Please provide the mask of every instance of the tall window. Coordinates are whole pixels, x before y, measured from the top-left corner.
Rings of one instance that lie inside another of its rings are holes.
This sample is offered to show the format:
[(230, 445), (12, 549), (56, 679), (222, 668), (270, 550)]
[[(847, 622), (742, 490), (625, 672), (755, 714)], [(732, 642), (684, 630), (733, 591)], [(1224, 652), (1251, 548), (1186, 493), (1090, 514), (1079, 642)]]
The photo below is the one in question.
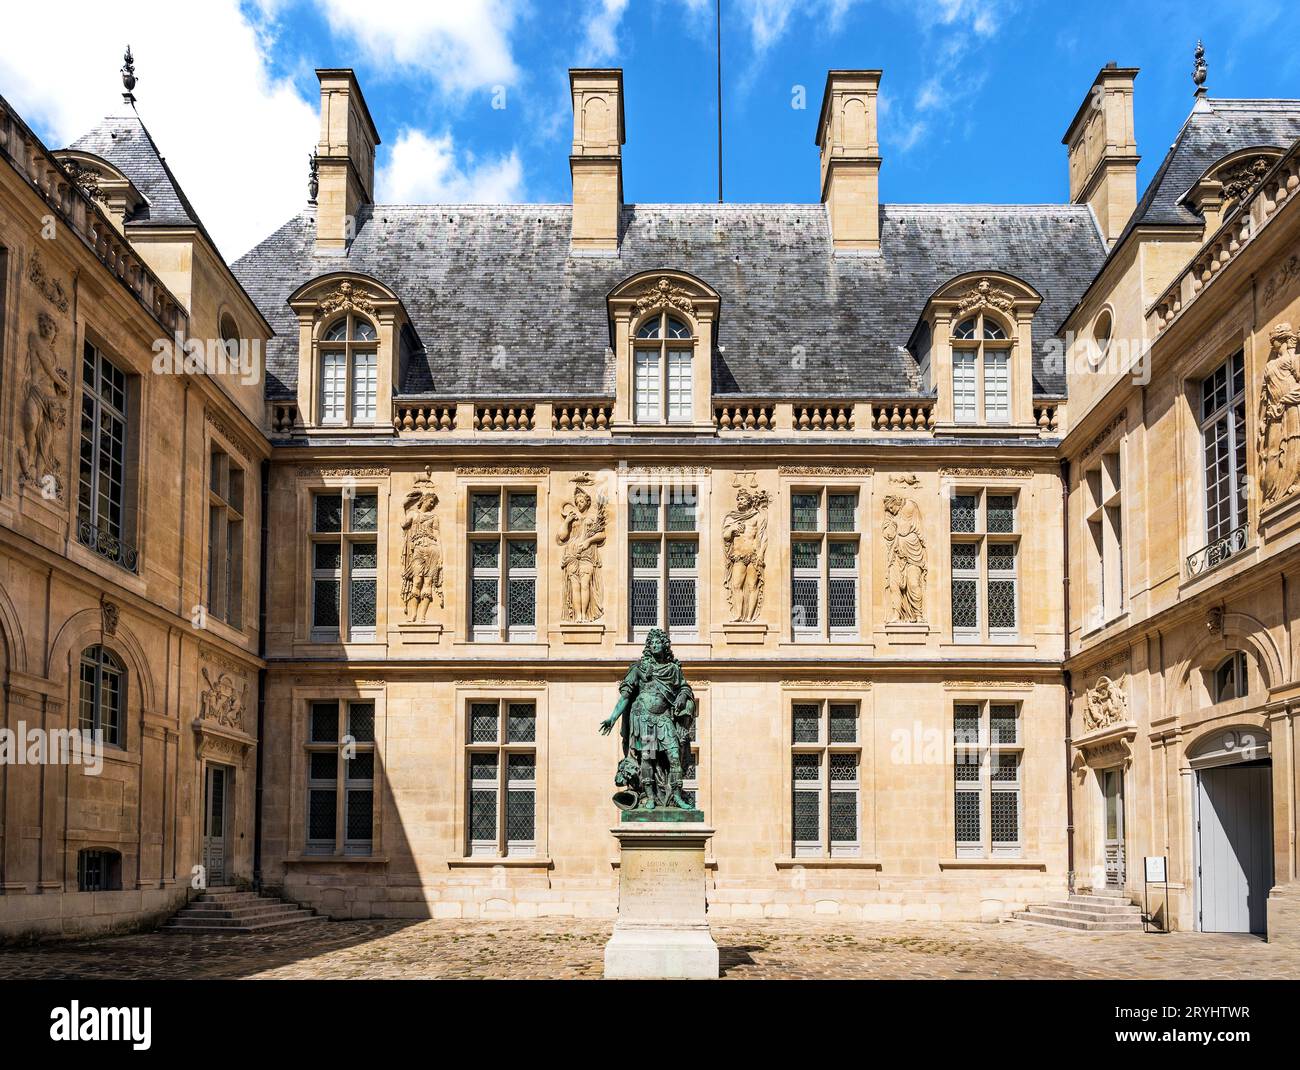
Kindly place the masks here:
[(338, 639), (364, 640), (374, 638), (376, 625), (377, 591), (377, 495), (373, 491), (348, 495), (327, 490), (313, 496), (312, 569), (312, 638), (319, 641)]
[(953, 328), (952, 342), (954, 418), (957, 423), (979, 423), (982, 396), (983, 422), (989, 424), (1009, 423), (1011, 418), (1010, 343), (1005, 327), (993, 317), (980, 313), (961, 321)]
[(367, 320), (354, 314), (348, 314), (334, 322), (323, 333), (320, 346), (321, 368), (321, 422), (325, 424), (372, 424), (376, 418), (377, 372), (377, 336), (374, 326)]
[(132, 571), (137, 568), (136, 549), (131, 546), (125, 477), (128, 419), (127, 375), (88, 341), (83, 349), (83, 377), (78, 488), (78, 539), (108, 559)]
[(680, 320), (665, 313), (659, 313), (644, 321), (637, 330), (634, 342), (634, 393), (635, 419), (637, 423), (686, 423), (692, 419), (692, 361), (694, 341), (691, 329)]
[(692, 486), (633, 486), (629, 491), (628, 519), (631, 589), (631, 624), (634, 638), (643, 638), (652, 627), (660, 627), (675, 635), (694, 635), (698, 628), (699, 578), (699, 546), (696, 487)]
[(830, 701), (795, 701), (792, 710), (793, 856), (857, 856), (860, 852), (860, 778), (861, 751), (857, 703)]
[(1245, 653), (1237, 650), (1221, 663), (1213, 672), (1212, 687), (1213, 691), (1212, 700), (1216, 703), (1226, 702), (1243, 697), (1249, 693), (1249, 681), (1247, 659)]
[(329, 701), (313, 701), (309, 708), (309, 728), (307, 745), (307, 853), (366, 855), (372, 853), (374, 816), (375, 746), (375, 703), (371, 701)]
[(1019, 726), (1019, 708), (1015, 703), (972, 702), (954, 704), (954, 778), (955, 848), (957, 857), (1003, 857), (1020, 855), (1022, 838), (1021, 763), (1023, 748)]
[(533, 490), (494, 489), (489, 491), (473, 491), (470, 496), (470, 531), (471, 629), (473, 639), (480, 641), (529, 641), (536, 637), (537, 565), (537, 493)]
[(211, 615), (235, 627), (241, 626), (242, 614), (244, 526), (243, 522), (245, 481), (243, 468), (221, 449), (213, 445), (210, 455), (207, 609)]
[(468, 849), (470, 856), (534, 856), (536, 849), (536, 704), (531, 701), (505, 700), (473, 700), (469, 704), (467, 758), (468, 802)]
[(972, 640), (1016, 635), (1018, 628), (1018, 564), (1019, 536), (1015, 494), (975, 490), (954, 492), (950, 501), (951, 574), (951, 608), (954, 637)]
[(807, 640), (855, 637), (858, 633), (858, 566), (860, 537), (858, 519), (858, 495), (855, 489), (827, 488), (796, 490), (791, 493), (791, 559), (792, 573), (791, 596), (792, 626), (794, 638)]
[(122, 664), (112, 652), (96, 644), (83, 650), (80, 661), (79, 727), (83, 733), (98, 734), (103, 743), (115, 746), (123, 746), (125, 684), (125, 671)]
[(1201, 384), (1201, 424), (1205, 478), (1206, 542), (1212, 544), (1246, 523), (1246, 462), (1244, 360), (1242, 352), (1238, 352), (1213, 371)]
[(1122, 612), (1124, 603), (1123, 540), (1120, 453), (1116, 451), (1103, 455), (1099, 465), (1086, 472), (1088, 507), (1089, 548), (1091, 559), (1090, 582), (1096, 619), (1090, 622), (1091, 627), (1099, 627)]

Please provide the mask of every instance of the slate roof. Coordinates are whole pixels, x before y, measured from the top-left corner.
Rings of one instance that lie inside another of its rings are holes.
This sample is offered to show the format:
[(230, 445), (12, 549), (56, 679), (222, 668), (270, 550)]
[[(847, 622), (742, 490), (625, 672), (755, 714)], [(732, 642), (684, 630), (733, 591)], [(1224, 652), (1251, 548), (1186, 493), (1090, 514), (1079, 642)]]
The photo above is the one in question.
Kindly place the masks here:
[[(826, 209), (821, 205), (626, 205), (619, 257), (569, 256), (570, 206), (377, 206), (361, 224), (347, 256), (315, 256), (313, 214), (299, 214), (231, 267), (278, 334), (268, 348), (268, 397), (292, 396), (297, 374), (297, 324), (285, 300), (296, 289), (318, 275), (349, 269), (371, 275), (393, 289), (403, 302), (426, 351), (410, 360), (401, 394), (453, 397), (611, 397), (614, 391), (605, 296), (618, 282), (646, 269), (670, 268), (690, 272), (719, 291), (722, 300), (714, 365), (714, 393), (749, 397), (826, 398), (916, 395), (916, 362), (904, 348), (931, 293), (956, 275), (981, 269), (1008, 272), (1031, 284), (1044, 296), (1033, 325), (1037, 341), (1051, 337), (1094, 277), (1107, 253), (1089, 208), (1074, 206), (883, 206), (880, 256), (833, 255)], [(1065, 385), (1061, 371), (1047, 368), (1035, 347), (1035, 394), (1063, 394)]]
[(1270, 146), (1286, 150), (1300, 135), (1300, 100), (1208, 99), (1192, 111), (1145, 192), (1117, 245), (1137, 226), (1198, 224), (1201, 217), (1189, 208), (1183, 199), (1191, 188), (1211, 166), (1226, 156), (1241, 149)]
[(195, 210), (187, 198), (143, 122), (133, 115), (106, 117), (100, 124), (71, 144), (68, 148), (95, 154), (117, 167), (135, 186), (147, 201), (126, 222), (132, 224), (159, 226), (203, 227)]

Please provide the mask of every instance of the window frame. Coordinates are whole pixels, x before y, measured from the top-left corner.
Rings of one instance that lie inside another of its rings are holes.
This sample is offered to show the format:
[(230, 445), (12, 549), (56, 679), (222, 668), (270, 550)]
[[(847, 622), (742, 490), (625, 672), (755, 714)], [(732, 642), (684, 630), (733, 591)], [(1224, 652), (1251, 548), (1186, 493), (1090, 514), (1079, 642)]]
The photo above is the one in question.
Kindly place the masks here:
[[(961, 426), (1010, 426), (1013, 421), (1015, 383), (1013, 352), (1017, 340), (1014, 324), (981, 308), (953, 323), (949, 333), (952, 372), (953, 422)], [(991, 371), (999, 365), (1005, 370), (1002, 379), (1005, 391), (995, 419), (989, 404)], [(972, 395), (969, 408), (959, 407), (958, 362), (970, 365), (971, 390), (962, 392), (961, 397)], [(968, 323), (974, 323), (970, 337), (959, 336), (958, 331)], [(995, 363), (988, 358), (995, 353), (1001, 358)]]
[[(236, 629), (242, 628), (244, 568), (247, 531), (245, 523), (249, 483), (247, 471), (223, 445), (214, 439), (209, 444), (207, 568), (205, 572), (205, 608), (208, 615)], [(237, 496), (233, 493), (235, 473), (238, 473), (239, 491)]]
[[(133, 417), (138, 409), (135, 376), (125, 365), (113, 359), (88, 336), (82, 346), (79, 430), (77, 434), (77, 540), (113, 563), (133, 573), (138, 573), (138, 552), (134, 544), (137, 523), (134, 513), (135, 478)], [(105, 454), (104, 437), (107, 430), (116, 445), (116, 457), (108, 452), (110, 486), (106, 494), (102, 483)], [(120, 386), (106, 385), (106, 368), (120, 378)], [(114, 401), (113, 390), (120, 394), (120, 403)], [(115, 497), (111, 486), (115, 481), (117, 490)]]
[[(949, 491), (949, 549), (950, 625), (954, 642), (1004, 642), (1017, 640), (1023, 626), (1023, 592), (1021, 586), (1022, 531), (1020, 502), (1021, 492), (1019, 488), (956, 486)], [(1015, 622), (1011, 627), (992, 625), (993, 583), (1011, 582), (1011, 609)], [(958, 582), (972, 582), (975, 586), (975, 622), (974, 626), (957, 625), (956, 602)], [(989, 501), (993, 498), (1011, 498), (1011, 531), (991, 531), (988, 523)], [(957, 498), (974, 497), (974, 531), (962, 531), (954, 528), (954, 508)], [(1012, 568), (1003, 570), (990, 568), (990, 546), (1011, 545)], [(958, 545), (976, 546), (974, 567), (958, 569), (954, 549)]]
[[(463, 858), (471, 859), (538, 859), (543, 842), (540, 827), (542, 813), (540, 764), (542, 727), (542, 705), (539, 696), (497, 695), (470, 695), (463, 698), (464, 722), (463, 730), (464, 822), (462, 841)], [(517, 793), (530, 792), (532, 796), (532, 839), (510, 838), (510, 794)], [(475, 792), (490, 792), (494, 794), (493, 838), (475, 837)], [(532, 707), (532, 739), (513, 741), (510, 737), (511, 708), (517, 706)], [(495, 706), (494, 740), (474, 740), (475, 706)], [(491, 780), (474, 777), (474, 755), (495, 755), (494, 773)], [(532, 778), (511, 776), (511, 755), (532, 755)]]
[[(789, 516), (787, 530), (791, 545), (790, 558), (789, 615), (791, 640), (797, 642), (845, 642), (860, 639), (862, 627), (862, 581), (863, 493), (857, 485), (818, 484), (814, 485), (796, 484), (789, 487)], [(796, 623), (796, 585), (798, 581), (816, 584), (817, 624)], [(832, 585), (845, 583), (852, 585), (853, 624), (832, 624)], [(796, 497), (817, 496), (817, 523), (815, 529), (796, 528)], [(831, 530), (831, 498), (853, 498), (852, 528)], [(817, 546), (817, 564), (815, 568), (796, 566), (793, 546), (795, 542)], [(853, 548), (853, 568), (832, 565), (832, 544), (849, 545)]]
[[(1247, 487), (1249, 482), (1247, 466), (1248, 440), (1246, 402), (1247, 398), (1244, 349), (1237, 349), (1212, 367), (1209, 372), (1195, 380), (1194, 400), (1198, 433), (1198, 462), (1202, 500), (1201, 516), (1204, 545), (1209, 546), (1227, 537), (1234, 531), (1248, 523)], [(1224, 474), (1214, 484), (1224, 484), (1223, 497), (1216, 510), (1226, 501), (1227, 519), (1211, 520), (1210, 435), (1221, 423), (1224, 431), (1223, 440), (1227, 445)], [(1207, 391), (1221, 371), (1224, 378), (1224, 399), (1207, 412)]]
[[(99, 642), (83, 648), (78, 659), (77, 690), (78, 726), (83, 735), (91, 739), (97, 738), (105, 744), (125, 751), (128, 702), (128, 673), (123, 659), (109, 647)], [(114, 676), (118, 679), (116, 709), (109, 711), (113, 716), (111, 721), (105, 711), (105, 676)], [(86, 687), (89, 682), (90, 688), (89, 702), (90, 716), (88, 720)], [(88, 668), (92, 674), (87, 681)]]
[[(1025, 846), (1024, 763), (1025, 755), (1024, 702), (1000, 698), (956, 698), (950, 707), (953, 770), (952, 777), (952, 802), (953, 810), (952, 839), (955, 858), (1019, 858), (1024, 856)], [(997, 794), (1014, 794), (1017, 838), (1013, 841), (993, 839), (993, 796)], [(960, 839), (958, 795), (962, 793), (979, 795), (978, 815), (980, 835), (978, 840)], [(1013, 741), (993, 740), (993, 713), (995, 709), (1011, 710), (1015, 732)], [(958, 733), (958, 710), (973, 707), (977, 712), (977, 728), (975, 741), (963, 740)], [(994, 777), (994, 767), (1004, 755), (1015, 759), (1015, 779), (1001, 780)], [(974, 780), (958, 779), (957, 768), (975, 763), (977, 776)], [(961, 759), (974, 755), (974, 763)]]
[[(317, 341), (318, 355), (318, 372), (316, 378), (316, 403), (319, 408), (319, 425), (323, 427), (378, 427), (379, 326), (373, 319), (350, 309), (326, 322), (320, 329)], [(342, 416), (332, 415), (332, 406), (327, 405), (330, 357), (341, 356)], [(367, 396), (371, 399), (373, 411), (357, 413), (359, 357), (368, 358), (369, 370)], [(340, 323), (344, 323), (344, 338), (331, 340), (327, 337)], [(359, 324), (373, 334), (372, 338), (357, 337)]]
[[(698, 328), (690, 317), (661, 309), (633, 323), (631, 333), (632, 354), (631, 371), (632, 402), (631, 407), (633, 422), (638, 425), (687, 425), (692, 423), (695, 390), (694, 357), (699, 338)], [(642, 359), (650, 367), (649, 355), (653, 355), (653, 376), (656, 386), (653, 415), (647, 406), (643, 415), (641, 376)], [(679, 371), (685, 367), (686, 390), (684, 411), (679, 404), (675, 409), (673, 398), (673, 369)], [(690, 333), (685, 336), (669, 336), (669, 322), (681, 323)], [(658, 324), (657, 334), (652, 337), (641, 335), (647, 325), (656, 320)]]
[[(699, 483), (637, 483), (629, 486), (627, 495), (626, 554), (628, 573), (627, 622), (629, 641), (643, 642), (650, 630), (657, 627), (665, 631), (673, 642), (696, 641), (701, 633), (702, 600), (701, 529), (703, 497)], [(672, 625), (672, 586), (676, 584), (689, 584), (693, 594), (693, 623)], [(644, 582), (655, 581), (655, 623), (636, 623), (636, 592), (638, 581)], [(633, 507), (647, 505), (651, 500), (655, 507), (655, 525), (653, 529), (634, 526)], [(636, 565), (633, 544), (653, 544), (657, 546), (656, 564), (652, 567)], [(689, 529), (673, 527), (670, 518), (671, 506), (690, 505), (692, 509), (692, 525)], [(670, 547), (673, 543), (694, 546), (693, 566), (674, 565)]]
[[(308, 494), (309, 521), (308, 526), (307, 566), (309, 579), (307, 594), (309, 640), (316, 643), (371, 642), (378, 640), (381, 587), (377, 579), (382, 571), (380, 505), (381, 495), (377, 486), (355, 487), (313, 487)], [(370, 583), (374, 585), (375, 620), (372, 626), (355, 626), (351, 623), (354, 583)], [(336, 583), (337, 626), (320, 626), (317, 614), (319, 583)], [(332, 497), (341, 499), (339, 531), (319, 530), (318, 500)], [(371, 529), (356, 528), (354, 518), (357, 500), (364, 498), (375, 498), (375, 527)], [(318, 565), (317, 547), (329, 544), (339, 546), (338, 567), (326, 569)], [(354, 547), (373, 543), (375, 551), (375, 567), (353, 565)]]
[[(308, 698), (305, 703), (306, 717), (303, 749), (305, 757), (303, 847), (303, 855), (342, 857), (369, 857), (375, 855), (375, 846), (379, 841), (378, 773), (379, 753), (377, 742), (380, 717), (380, 703), (375, 696), (317, 697)], [(332, 791), (334, 795), (334, 832), (330, 838), (312, 836), (312, 794), (319, 791)], [(370, 795), (371, 833), (368, 838), (349, 835), (348, 826), (353, 793)], [(317, 739), (314, 734), (316, 709), (333, 706), (336, 715), (334, 740)], [(370, 740), (357, 740), (352, 732), (352, 714), (354, 707), (371, 707)], [(336, 771), (332, 777), (315, 777), (312, 757), (317, 754), (334, 754)], [(353, 777), (349, 765), (359, 755), (370, 755), (371, 777)], [(352, 758), (346, 754), (349, 745), (354, 748)]]
[[(811, 696), (799, 695), (787, 697), (789, 711), (790, 829), (789, 847), (792, 858), (862, 858), (863, 841), (863, 704), (860, 699), (829, 695)], [(832, 816), (832, 795), (852, 793), (854, 797), (854, 839), (833, 839)], [(817, 798), (817, 839), (798, 839), (795, 796), (799, 794), (815, 794)], [(837, 708), (853, 710), (850, 720), (854, 727), (853, 740), (831, 740), (831, 710)], [(815, 740), (797, 739), (800, 707), (809, 708), (816, 708), (817, 736)], [(855, 775), (852, 779), (836, 780), (832, 775), (834, 756), (852, 755)], [(815, 781), (797, 777), (795, 771), (801, 758), (815, 757), (818, 776)]]
[[(541, 568), (539, 562), (542, 543), (541, 539), (542, 495), (535, 485), (469, 486), (466, 491), (466, 590), (467, 634), (471, 642), (535, 642), (539, 633), (541, 605)], [(532, 624), (511, 624), (511, 584), (515, 582), (532, 582)], [(495, 624), (476, 624), (474, 618), (476, 605), (475, 592), (476, 581), (494, 580), (496, 591)], [(475, 498), (489, 496), (497, 497), (497, 524), (494, 530), (476, 529), (474, 519)], [(533, 500), (533, 525), (531, 530), (514, 528), (511, 524), (511, 499), (516, 496), (531, 496)], [(511, 543), (531, 543), (533, 547), (532, 567), (510, 564)], [(475, 564), (474, 543), (496, 543), (496, 563), (495, 567)]]

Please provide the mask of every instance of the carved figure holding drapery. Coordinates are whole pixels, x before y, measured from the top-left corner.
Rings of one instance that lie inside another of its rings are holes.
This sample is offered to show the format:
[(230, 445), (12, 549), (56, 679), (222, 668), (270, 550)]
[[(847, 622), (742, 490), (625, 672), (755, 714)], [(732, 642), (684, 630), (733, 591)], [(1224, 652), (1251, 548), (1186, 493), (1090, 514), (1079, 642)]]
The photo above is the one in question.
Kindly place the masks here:
[(887, 545), (886, 586), (890, 609), (888, 623), (921, 623), (925, 621), (924, 592), (928, 569), (928, 553), (922, 533), (922, 516), (916, 501), (889, 494), (884, 500), (885, 518), (881, 528)]
[(437, 598), (440, 607), (444, 607), (443, 581), (443, 554), (441, 544), (440, 522), (434, 511), (439, 502), (430, 468), (426, 467), (424, 477), (416, 480), (403, 505), (405, 516), (402, 522), (404, 537), (402, 557), (403, 575), (402, 599), (408, 622), (424, 623), (433, 599)]
[(1278, 323), (1270, 333), (1270, 353), (1265, 367), (1260, 391), (1257, 445), (1260, 467), (1260, 489), (1264, 505), (1280, 500), (1294, 492), (1300, 484), (1300, 359), (1297, 355), (1297, 333), (1289, 323)]
[(572, 480), (575, 486), (572, 500), (561, 507), (561, 521), (556, 541), (563, 549), (561, 568), (564, 575), (564, 615), (566, 620), (581, 623), (596, 622), (603, 616), (603, 585), (601, 571), (601, 550), (606, 540), (606, 504), (603, 496), (594, 502), (588, 489), (596, 482), (588, 473), (582, 473)]
[(53, 433), (66, 427), (67, 408), (60, 399), (68, 397), (67, 373), (58, 366), (53, 347), (57, 338), (58, 328), (53, 318), (42, 311), (37, 317), (38, 331), (28, 333), (26, 357), (26, 375), (21, 404), (22, 441), (17, 451), (20, 473), (25, 482), (40, 483), (48, 477), (54, 480), (53, 490), (57, 495), (62, 489), (62, 463), (52, 452)]
[(736, 507), (724, 517), (722, 528), (725, 564), (724, 584), (730, 601), (733, 622), (751, 622), (756, 620), (762, 603), (767, 542), (768, 511), (770, 502), (769, 493), (758, 489), (753, 475), (741, 473), (735, 477)]

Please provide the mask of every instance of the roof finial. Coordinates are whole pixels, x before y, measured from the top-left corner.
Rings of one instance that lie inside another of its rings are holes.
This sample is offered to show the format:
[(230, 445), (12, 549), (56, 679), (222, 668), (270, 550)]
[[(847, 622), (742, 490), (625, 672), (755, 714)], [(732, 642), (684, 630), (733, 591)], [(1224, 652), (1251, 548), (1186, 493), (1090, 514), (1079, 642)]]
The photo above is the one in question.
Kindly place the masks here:
[(1192, 75), (1192, 80), (1196, 86), (1195, 95), (1199, 97), (1205, 97), (1208, 91), (1204, 87), (1207, 74), (1207, 65), (1205, 59), (1205, 49), (1202, 41), (1198, 39), (1194, 54), (1194, 67)]
[(134, 60), (130, 46), (128, 43), (124, 56), (124, 64), (121, 70), (122, 82), (126, 91), (123, 94), (123, 100), (134, 108), (136, 99), (132, 91), (138, 82), (134, 71)]
[(318, 159), (317, 154), (309, 154), (309, 181), (308, 183), (309, 195), (308, 205), (316, 205), (318, 200), (319, 188)]

